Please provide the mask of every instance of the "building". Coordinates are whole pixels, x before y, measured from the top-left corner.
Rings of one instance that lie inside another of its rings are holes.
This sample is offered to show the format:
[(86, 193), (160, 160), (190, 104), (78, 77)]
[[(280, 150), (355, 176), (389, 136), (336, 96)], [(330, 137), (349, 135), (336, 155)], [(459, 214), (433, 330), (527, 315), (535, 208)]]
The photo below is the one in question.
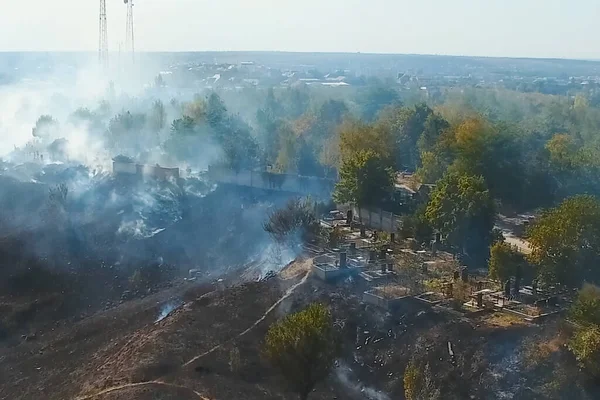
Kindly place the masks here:
[(422, 198), (426, 197), (434, 186), (431, 184), (424, 184), (418, 181), (414, 175), (409, 173), (401, 172), (396, 175), (394, 186), (395, 192), (403, 203), (410, 204)]
[(113, 158), (113, 174), (117, 175), (122, 174), (137, 175), (137, 168), (135, 162), (130, 158), (123, 155), (119, 155)]

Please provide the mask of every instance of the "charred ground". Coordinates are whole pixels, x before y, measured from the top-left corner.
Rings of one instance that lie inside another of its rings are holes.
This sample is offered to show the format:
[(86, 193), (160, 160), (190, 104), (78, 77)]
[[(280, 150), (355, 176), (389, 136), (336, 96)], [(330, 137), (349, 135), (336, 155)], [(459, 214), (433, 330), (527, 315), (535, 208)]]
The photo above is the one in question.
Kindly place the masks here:
[[(548, 363), (560, 363), (565, 376), (576, 373), (575, 362), (562, 347), (559, 323), (549, 322), (542, 326), (530, 324), (498, 314), (483, 314), (468, 318), (449, 310), (411, 307), (388, 313), (363, 303), (355, 286), (346, 282), (331, 286), (308, 275), (309, 260), (294, 263), (293, 273), (257, 282), (224, 287), (222, 283), (212, 285), (180, 284), (147, 297), (126, 302), (110, 310), (97, 313), (67, 326), (56, 326), (41, 333), (35, 339), (2, 349), (0, 375), (3, 381), (0, 391), (1, 398), (20, 399), (269, 399), (294, 398), (278, 375), (261, 356), (262, 341), (270, 323), (287, 313), (298, 310), (315, 301), (329, 304), (341, 335), (344, 352), (333, 373), (310, 397), (317, 399), (348, 398), (395, 399), (404, 397), (403, 373), (411, 359), (436, 371), (429, 377), (432, 387), (455, 399), (474, 398), (553, 398), (544, 392), (545, 385), (556, 380), (554, 373), (542, 367)], [(161, 306), (175, 297), (184, 299), (183, 304), (161, 321), (155, 322)], [(577, 380), (568, 384), (583, 398), (590, 398)], [(452, 347), (454, 356), (449, 355), (448, 342)]]

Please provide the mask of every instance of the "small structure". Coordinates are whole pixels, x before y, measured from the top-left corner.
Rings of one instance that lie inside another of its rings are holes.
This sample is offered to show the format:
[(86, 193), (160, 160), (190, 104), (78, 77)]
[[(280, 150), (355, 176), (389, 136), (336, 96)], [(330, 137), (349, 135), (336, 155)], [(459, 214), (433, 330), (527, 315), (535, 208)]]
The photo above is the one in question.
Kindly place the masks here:
[(113, 174), (117, 175), (122, 174), (137, 175), (137, 168), (135, 162), (130, 158), (123, 155), (119, 155), (113, 158)]
[(364, 269), (364, 267), (359, 265), (356, 261), (348, 258), (346, 252), (340, 252), (338, 256), (334, 253), (318, 256), (313, 259), (312, 271), (317, 277), (326, 282), (331, 282), (340, 279), (360, 274)]
[(396, 285), (389, 285), (385, 286), (377, 287), (369, 291), (363, 292), (363, 302), (380, 307), (387, 310), (392, 310), (398, 307), (402, 303), (408, 301), (413, 298), (410, 294), (410, 289), (408, 288)]

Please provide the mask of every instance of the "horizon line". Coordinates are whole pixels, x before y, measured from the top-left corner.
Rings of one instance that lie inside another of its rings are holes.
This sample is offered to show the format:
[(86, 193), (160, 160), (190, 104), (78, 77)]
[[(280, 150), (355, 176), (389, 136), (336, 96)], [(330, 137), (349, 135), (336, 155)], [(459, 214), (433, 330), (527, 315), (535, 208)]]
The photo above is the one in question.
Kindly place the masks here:
[[(182, 54), (205, 53), (247, 53), (266, 54), (270, 53), (277, 54), (314, 54), (357, 55), (382, 56), (405, 56), (438, 57), (471, 58), (494, 59), (536, 60), (569, 61), (600, 62), (600, 58), (580, 58), (529, 56), (498, 56), (476, 55), (465, 55), (436, 53), (402, 53), (380, 52), (370, 52), (326, 51), (302, 51), (280, 50), (145, 50), (141, 51), (136, 51), (135, 54)], [(51, 53), (76, 54), (97, 54), (98, 50), (0, 50), (0, 55), (5, 54), (47, 54)], [(117, 54), (120, 51), (109, 50), (109, 53)]]

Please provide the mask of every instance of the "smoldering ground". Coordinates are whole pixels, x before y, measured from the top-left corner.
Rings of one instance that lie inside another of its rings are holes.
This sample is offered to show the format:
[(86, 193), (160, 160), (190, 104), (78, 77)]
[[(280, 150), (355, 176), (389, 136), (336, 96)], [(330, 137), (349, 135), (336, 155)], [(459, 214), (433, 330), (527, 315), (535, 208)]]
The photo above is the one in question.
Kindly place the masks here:
[[(282, 267), (296, 254), (297, 249), (275, 244), (261, 227), (271, 207), (284, 204), (288, 196), (254, 192), (246, 189), (221, 187), (205, 179), (198, 171), (223, 158), (224, 146), (236, 155), (236, 144), (226, 140), (228, 128), (247, 139), (250, 128), (238, 117), (227, 115), (226, 105), (213, 101), (222, 121), (217, 124), (197, 122), (207, 114), (205, 96), (169, 101), (161, 90), (141, 83), (135, 88), (112, 84), (93, 70), (80, 65), (72, 75), (62, 73), (31, 79), (29, 72), (0, 87), (0, 225), (2, 229), (0, 283), (8, 295), (35, 301), (40, 292), (55, 293), (62, 314), (47, 313), (54, 318), (79, 315), (115, 305), (127, 298), (146, 295), (188, 275), (190, 269), (198, 270), (211, 279), (249, 265), (256, 267), (258, 276)], [(183, 177), (177, 181), (123, 179), (112, 174), (112, 157), (123, 153), (142, 163), (179, 167)], [(191, 129), (173, 123), (178, 119), (184, 122), (188, 113), (195, 119)], [(27, 329), (25, 324), (14, 329)]]

